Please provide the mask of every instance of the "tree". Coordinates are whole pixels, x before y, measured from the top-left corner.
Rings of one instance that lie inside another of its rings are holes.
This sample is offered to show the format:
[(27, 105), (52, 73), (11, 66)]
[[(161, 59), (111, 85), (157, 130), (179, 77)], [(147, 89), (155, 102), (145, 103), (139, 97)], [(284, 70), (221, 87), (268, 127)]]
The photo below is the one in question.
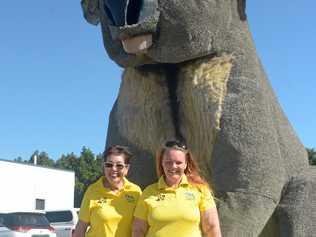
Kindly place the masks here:
[(20, 156), (16, 158), (12, 161), (21, 163), (25, 162)]
[(42, 151), (43, 152), (39, 152), (37, 149), (31, 156), (28, 162), (26, 163), (30, 163), (34, 164), (35, 162), (35, 156), (36, 158), (36, 164), (39, 165), (46, 167), (54, 167), (55, 165), (55, 163), (53, 159), (50, 159), (47, 153)]
[(69, 170), (75, 171), (76, 174), (78, 171), (78, 166), (79, 162), (78, 161), (78, 157), (73, 153), (71, 153), (66, 155), (62, 154), (62, 155), (56, 162), (55, 164), (56, 168), (64, 169)]
[(316, 165), (316, 151), (313, 147), (312, 149), (306, 148), (308, 154), (309, 164), (312, 165)]
[[(74, 159), (73, 162), (72, 162), (76, 177), (75, 184), (75, 205), (76, 207), (80, 206), (81, 201), (84, 193), (87, 188), (90, 184), (94, 182), (101, 176), (102, 172), (102, 160), (101, 155), (95, 156), (91, 150), (89, 148), (83, 147), (79, 157), (78, 157), (76, 161)], [(69, 156), (68, 159), (71, 159), (71, 156)]]

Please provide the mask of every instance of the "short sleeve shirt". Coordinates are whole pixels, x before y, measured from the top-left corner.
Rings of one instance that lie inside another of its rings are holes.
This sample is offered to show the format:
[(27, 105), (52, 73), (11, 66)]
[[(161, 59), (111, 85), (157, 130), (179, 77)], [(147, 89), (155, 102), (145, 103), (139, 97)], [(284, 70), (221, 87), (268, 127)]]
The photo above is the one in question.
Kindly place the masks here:
[(98, 181), (88, 187), (81, 204), (79, 215), (79, 219), (91, 225), (85, 237), (124, 237), (131, 236), (131, 228), (134, 210), (142, 190), (136, 185), (130, 182), (126, 179), (124, 179), (124, 187), (119, 193), (115, 193), (104, 187), (103, 183), (104, 177), (101, 177)]
[(180, 237), (185, 236), (196, 237), (200, 237), (202, 236), (200, 228), (200, 219), (201, 213), (211, 208), (216, 208), (213, 196), (206, 185), (193, 185), (189, 183), (186, 176), (183, 176), (180, 185), (176, 188), (171, 188), (166, 185), (163, 177), (160, 178), (158, 182), (147, 187), (144, 191), (139, 200), (135, 211), (134, 216), (147, 222), (149, 227), (146, 237), (168, 237), (176, 235)]

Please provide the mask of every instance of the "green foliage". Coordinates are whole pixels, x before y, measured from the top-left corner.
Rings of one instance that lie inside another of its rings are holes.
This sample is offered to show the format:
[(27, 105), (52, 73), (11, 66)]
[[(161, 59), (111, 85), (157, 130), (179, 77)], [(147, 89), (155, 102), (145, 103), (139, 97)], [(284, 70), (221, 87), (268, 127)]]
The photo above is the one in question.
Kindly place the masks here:
[(307, 150), (309, 162), (310, 165), (316, 165), (316, 151), (313, 147), (312, 149), (307, 148), (306, 150)]
[(89, 148), (83, 147), (80, 156), (77, 160), (78, 163), (76, 168), (75, 169), (76, 178), (75, 191), (75, 206), (80, 206), (81, 201), (84, 193), (86, 189), (90, 184), (94, 182), (101, 176), (102, 172), (101, 166), (98, 159), (95, 156)]
[(47, 153), (42, 151), (43, 152), (39, 152), (37, 149), (31, 156), (27, 163), (30, 163), (35, 164), (35, 158), (38, 165), (46, 167), (54, 167), (55, 163), (54, 160), (50, 159)]
[(20, 156), (16, 158), (12, 161), (23, 163), (24, 162), (22, 158)]
[(69, 170), (75, 171), (77, 173), (79, 169), (78, 166), (79, 162), (78, 161), (78, 157), (73, 153), (72, 153), (65, 155), (63, 154), (56, 162), (55, 167), (57, 168)]

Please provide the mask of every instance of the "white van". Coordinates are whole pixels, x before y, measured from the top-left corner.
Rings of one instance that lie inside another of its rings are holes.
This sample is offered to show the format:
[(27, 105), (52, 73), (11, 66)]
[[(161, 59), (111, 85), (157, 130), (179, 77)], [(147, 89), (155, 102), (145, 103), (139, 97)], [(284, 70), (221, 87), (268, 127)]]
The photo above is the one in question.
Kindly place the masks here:
[(59, 210), (50, 210), (45, 212), (46, 217), (50, 223), (50, 224), (55, 230), (57, 237), (71, 237), (78, 221), (78, 215), (79, 209), (77, 208), (73, 208), (75, 209)]

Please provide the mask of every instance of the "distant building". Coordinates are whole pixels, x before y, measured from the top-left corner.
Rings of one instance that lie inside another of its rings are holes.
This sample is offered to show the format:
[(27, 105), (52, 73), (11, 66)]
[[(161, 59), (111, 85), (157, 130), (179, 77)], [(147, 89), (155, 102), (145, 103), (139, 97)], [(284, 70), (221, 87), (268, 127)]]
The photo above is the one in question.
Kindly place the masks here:
[(0, 212), (9, 211), (38, 210), (66, 209), (73, 208), (74, 200), (75, 175), (73, 171), (69, 171), (58, 169), (44, 167), (30, 164), (20, 163), (4, 160), (0, 160)]

